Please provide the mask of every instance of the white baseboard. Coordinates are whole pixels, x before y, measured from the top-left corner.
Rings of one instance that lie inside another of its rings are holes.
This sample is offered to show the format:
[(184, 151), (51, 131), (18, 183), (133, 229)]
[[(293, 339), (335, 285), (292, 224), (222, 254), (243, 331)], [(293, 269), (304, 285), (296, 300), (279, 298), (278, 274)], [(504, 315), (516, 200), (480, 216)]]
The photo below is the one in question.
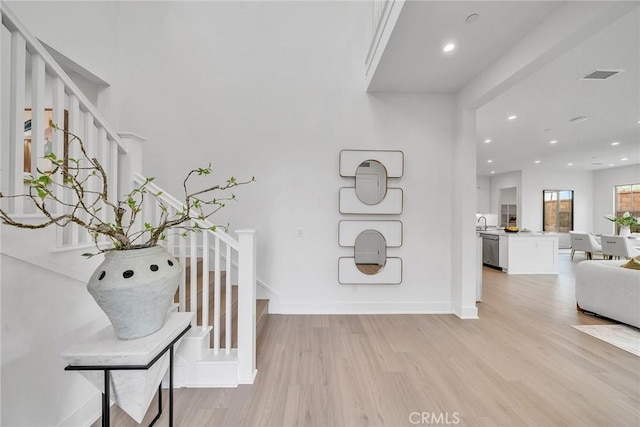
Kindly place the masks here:
[(479, 318), (478, 314), (478, 310), (476, 306), (468, 307), (462, 307), (457, 304), (453, 304), (453, 313), (460, 318), (466, 320), (477, 319)]
[(68, 427), (89, 426), (101, 418), (102, 412), (102, 398), (101, 393), (97, 392), (94, 396), (74, 413), (62, 422), (58, 427)]
[(330, 302), (308, 301), (282, 301), (273, 308), (273, 310), (270, 302), (270, 314), (343, 314), (347, 315), (352, 314), (453, 314), (451, 302), (392, 302), (386, 301), (364, 302)]

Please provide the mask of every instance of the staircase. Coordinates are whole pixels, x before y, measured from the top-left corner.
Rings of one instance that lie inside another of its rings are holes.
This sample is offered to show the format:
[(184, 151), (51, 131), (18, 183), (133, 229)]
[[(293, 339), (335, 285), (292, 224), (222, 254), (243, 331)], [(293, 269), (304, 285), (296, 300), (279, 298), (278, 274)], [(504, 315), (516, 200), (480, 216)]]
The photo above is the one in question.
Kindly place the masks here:
[[(0, 51), (2, 62), (9, 63), (10, 72), (0, 75), (9, 89), (2, 94), (3, 103), (1, 161), (0, 188), (4, 194), (20, 194), (25, 192), (24, 171), (42, 168), (42, 158), (48, 149), (62, 159), (68, 144), (59, 132), (44, 136), (49, 120), (81, 137), (92, 157), (98, 158), (107, 172), (112, 194), (125, 194), (146, 180), (143, 176), (141, 139), (134, 135), (117, 133), (43, 46), (19, 21), (6, 5), (0, 1), (3, 44), (11, 47)], [(234, 387), (240, 384), (252, 384), (256, 373), (256, 340), (267, 319), (268, 300), (256, 300), (256, 255), (255, 232), (251, 230), (236, 230), (237, 239), (223, 232), (211, 231), (212, 223), (194, 219), (190, 225), (201, 227), (203, 233), (191, 233), (188, 237), (170, 236), (161, 244), (186, 267), (175, 301), (179, 311), (196, 311), (191, 330), (184, 338), (176, 354), (175, 386), (180, 387)], [(3, 230), (1, 254), (65, 275), (77, 282), (86, 282), (92, 270), (78, 265), (78, 254), (93, 246), (91, 238), (83, 229), (71, 225), (64, 228), (47, 228), (47, 243), (40, 240), (40, 236), (23, 230)], [(148, 190), (161, 196), (162, 207), (152, 198), (147, 198), (143, 207), (144, 217), (140, 219), (140, 230), (163, 209), (181, 211), (182, 203), (154, 184)], [(3, 208), (20, 219), (41, 219), (18, 199), (4, 200)], [(27, 138), (24, 125), (28, 111), (32, 130)], [(56, 206), (57, 212), (64, 212), (65, 206)], [(95, 268), (95, 264), (87, 262), (86, 266)], [(80, 157), (75, 153), (68, 153), (72, 157)], [(61, 199), (66, 198), (63, 187)]]
[[(201, 325), (203, 312), (203, 300), (202, 296), (203, 290), (203, 259), (199, 258), (196, 265), (196, 269), (197, 285), (196, 289), (197, 297), (197, 306), (195, 310), (191, 310), (190, 303), (191, 288), (189, 279), (185, 282), (185, 287), (187, 298), (186, 311), (195, 312), (197, 323)], [(258, 343), (261, 337), (261, 333), (268, 319), (269, 299), (256, 299), (256, 340)], [(232, 348), (237, 348), (237, 321), (238, 299), (238, 289), (237, 285), (231, 285), (231, 300), (230, 298), (232, 326), (230, 338)], [(226, 299), (227, 297), (226, 288), (222, 288), (220, 296), (220, 313), (219, 320), (221, 325), (220, 330), (220, 342), (226, 342), (226, 326), (225, 322), (226, 314)], [(216, 306), (214, 295), (210, 293), (208, 307), (209, 313), (213, 313)], [(209, 271), (209, 288), (214, 287), (215, 271)], [(191, 264), (188, 258), (185, 267), (186, 277), (191, 278)], [(226, 282), (226, 271), (221, 271), (221, 281)], [(173, 301), (178, 304), (179, 298), (179, 292), (177, 291)], [(211, 316), (208, 326), (213, 329), (214, 325), (213, 318)], [(210, 338), (210, 347), (214, 348), (214, 339), (212, 335)]]

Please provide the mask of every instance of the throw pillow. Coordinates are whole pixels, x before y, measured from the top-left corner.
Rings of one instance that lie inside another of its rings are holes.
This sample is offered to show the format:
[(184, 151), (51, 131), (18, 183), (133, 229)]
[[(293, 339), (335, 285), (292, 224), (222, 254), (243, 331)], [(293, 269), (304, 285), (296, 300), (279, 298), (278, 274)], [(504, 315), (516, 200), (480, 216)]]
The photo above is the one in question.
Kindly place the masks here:
[(621, 267), (626, 268), (640, 270), (640, 256), (639, 256), (629, 260), (629, 261), (621, 266)]

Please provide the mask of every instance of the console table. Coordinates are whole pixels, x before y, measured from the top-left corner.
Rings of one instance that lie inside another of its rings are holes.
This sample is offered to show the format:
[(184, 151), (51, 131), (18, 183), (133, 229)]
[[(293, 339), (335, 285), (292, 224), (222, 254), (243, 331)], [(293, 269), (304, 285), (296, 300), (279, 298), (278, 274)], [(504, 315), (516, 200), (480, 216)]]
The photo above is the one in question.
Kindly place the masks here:
[(69, 363), (65, 370), (78, 371), (102, 392), (102, 427), (110, 426), (110, 403), (112, 398), (118, 406), (140, 423), (146, 412), (157, 389), (159, 393), (158, 400), (158, 413), (149, 426), (158, 420), (162, 412), (162, 390), (161, 382), (165, 372), (169, 369), (169, 425), (173, 426), (173, 365), (174, 347), (190, 328), (193, 313), (184, 313), (172, 312), (168, 316), (165, 326), (158, 331), (148, 336), (133, 340), (119, 340), (110, 326), (99, 331), (86, 341), (74, 345), (60, 355)]

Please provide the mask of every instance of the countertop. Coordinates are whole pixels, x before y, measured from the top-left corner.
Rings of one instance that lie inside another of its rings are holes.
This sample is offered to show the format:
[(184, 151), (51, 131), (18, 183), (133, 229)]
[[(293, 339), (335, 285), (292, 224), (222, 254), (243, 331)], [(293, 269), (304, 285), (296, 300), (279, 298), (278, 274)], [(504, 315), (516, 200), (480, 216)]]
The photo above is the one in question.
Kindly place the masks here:
[(490, 235), (499, 235), (523, 237), (556, 237), (559, 235), (556, 233), (536, 231), (526, 231), (522, 230), (518, 232), (506, 232), (503, 230), (489, 229), (487, 230), (476, 230), (477, 235), (487, 234)]

